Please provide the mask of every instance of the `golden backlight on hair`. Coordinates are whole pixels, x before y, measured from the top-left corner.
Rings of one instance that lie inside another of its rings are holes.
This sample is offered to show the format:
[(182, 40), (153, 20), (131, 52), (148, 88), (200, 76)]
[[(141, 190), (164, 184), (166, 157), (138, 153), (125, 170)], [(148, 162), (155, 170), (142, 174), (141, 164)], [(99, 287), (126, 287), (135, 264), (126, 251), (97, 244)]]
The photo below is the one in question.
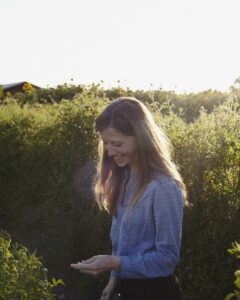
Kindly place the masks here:
[[(143, 192), (150, 178), (150, 172), (157, 171), (169, 176), (177, 182), (182, 193), (185, 205), (187, 203), (186, 190), (182, 179), (175, 164), (171, 158), (171, 148), (170, 143), (164, 133), (156, 124), (151, 114), (145, 105), (135, 98), (125, 97), (121, 97), (108, 104), (101, 114), (97, 118), (95, 124), (95, 131), (100, 132), (110, 126), (125, 135), (131, 136), (135, 136), (137, 143), (137, 152), (139, 163), (138, 179), (139, 179), (135, 194), (130, 204), (130, 208), (134, 206)], [(124, 169), (116, 166), (113, 160), (107, 154), (103, 147), (102, 140), (99, 143), (99, 159), (95, 187), (95, 191), (96, 199), (101, 209), (105, 209), (112, 214), (115, 212), (118, 199), (119, 191), (123, 177)]]

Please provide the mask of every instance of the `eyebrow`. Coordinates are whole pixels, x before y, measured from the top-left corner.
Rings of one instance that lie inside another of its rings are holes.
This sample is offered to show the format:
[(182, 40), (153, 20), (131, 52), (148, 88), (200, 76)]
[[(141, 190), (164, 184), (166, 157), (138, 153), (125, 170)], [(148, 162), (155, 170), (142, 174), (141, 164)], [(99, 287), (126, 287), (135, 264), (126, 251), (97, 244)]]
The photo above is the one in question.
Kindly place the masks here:
[[(123, 143), (123, 141), (117, 140), (111, 140), (113, 141), (109, 141), (109, 143)], [(103, 143), (108, 143), (102, 139), (101, 139)]]

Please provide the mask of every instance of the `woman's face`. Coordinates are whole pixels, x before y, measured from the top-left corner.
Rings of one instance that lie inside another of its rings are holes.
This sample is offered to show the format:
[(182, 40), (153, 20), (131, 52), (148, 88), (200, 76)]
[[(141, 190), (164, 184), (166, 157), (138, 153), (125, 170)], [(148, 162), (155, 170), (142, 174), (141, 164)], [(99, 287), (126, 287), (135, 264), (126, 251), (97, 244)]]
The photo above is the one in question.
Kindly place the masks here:
[(132, 136), (128, 136), (123, 134), (119, 131), (109, 126), (101, 132), (100, 131), (100, 136), (104, 144), (104, 148), (110, 158), (111, 156), (118, 167), (124, 167), (128, 166), (130, 167), (132, 171), (136, 171), (138, 166), (137, 155), (136, 139)]

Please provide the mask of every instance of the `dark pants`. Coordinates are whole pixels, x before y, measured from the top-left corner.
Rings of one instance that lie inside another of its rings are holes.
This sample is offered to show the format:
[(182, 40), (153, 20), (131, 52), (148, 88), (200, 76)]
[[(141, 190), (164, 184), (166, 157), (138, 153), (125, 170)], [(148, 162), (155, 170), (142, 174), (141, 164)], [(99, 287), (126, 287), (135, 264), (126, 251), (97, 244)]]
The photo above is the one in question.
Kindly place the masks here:
[(179, 288), (178, 283), (174, 275), (169, 275), (171, 276), (155, 278), (147, 279), (120, 279), (120, 288), (121, 300), (181, 300), (180, 292)]

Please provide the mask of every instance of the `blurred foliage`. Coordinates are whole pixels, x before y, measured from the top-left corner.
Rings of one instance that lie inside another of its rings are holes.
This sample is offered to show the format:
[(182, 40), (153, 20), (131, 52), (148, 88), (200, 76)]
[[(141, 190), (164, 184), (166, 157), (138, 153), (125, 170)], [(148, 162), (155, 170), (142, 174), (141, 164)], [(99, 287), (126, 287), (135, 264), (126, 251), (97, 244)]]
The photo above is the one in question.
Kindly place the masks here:
[[(236, 289), (231, 293), (230, 293), (226, 296), (224, 300), (237, 299), (239, 299), (240, 297), (240, 269), (239, 269), (237, 270), (236, 270), (234, 274), (235, 274), (235, 279), (234, 284)], [(228, 250), (229, 253), (234, 255), (237, 259), (240, 259), (240, 244), (236, 242), (235, 241), (232, 245), (233, 248)]]
[(33, 88), (34, 87), (30, 84), (32, 83), (26, 82), (25, 82), (23, 86), (23, 91), (26, 93), (30, 93)]
[(55, 299), (52, 289), (59, 284), (64, 284), (62, 280), (57, 280), (53, 278), (52, 282), (48, 281), (46, 273), (47, 271), (40, 260), (35, 253), (31, 254), (24, 246), (16, 244), (11, 244), (11, 240), (9, 234), (1, 230), (0, 233), (0, 299), (3, 300), (9, 299), (14, 300), (51, 300)]
[[(47, 88), (35, 89), (31, 87), (31, 84), (25, 87), (25, 93), (17, 93), (14, 95), (8, 94), (0, 96), (0, 104), (3, 104), (9, 101), (9, 98), (14, 98), (19, 104), (48, 103), (58, 103), (64, 100), (72, 101), (77, 96), (81, 94), (83, 96), (89, 96), (112, 100), (122, 96), (128, 96), (135, 97), (146, 104), (161, 106), (164, 105), (170, 105), (175, 113), (181, 116), (186, 122), (192, 122), (199, 117), (199, 110), (203, 107), (207, 113), (211, 113), (215, 107), (220, 105), (227, 101), (230, 98), (234, 98), (240, 100), (240, 79), (236, 79), (234, 84), (228, 93), (225, 93), (214, 90), (209, 90), (197, 93), (189, 93), (178, 94), (174, 91), (165, 91), (161, 88), (157, 90), (151, 89), (146, 91), (142, 90), (132, 90), (129, 88), (122, 88), (119, 81), (119, 86), (108, 89), (103, 89), (103, 81), (97, 84), (85, 85), (79, 85), (67, 84), (59, 85), (55, 88)], [(161, 113), (166, 113), (163, 109)]]
[[(14, 240), (27, 246), (32, 251), (36, 248), (40, 256), (44, 258), (48, 267), (50, 276), (63, 278), (67, 289), (57, 290), (58, 294), (64, 293), (68, 300), (84, 299), (89, 300), (96, 299), (107, 280), (108, 273), (96, 279), (80, 274), (69, 267), (70, 263), (98, 254), (110, 253), (109, 229), (112, 218), (98, 210), (93, 199), (86, 196), (79, 187), (83, 178), (80, 171), (85, 164), (96, 159), (98, 138), (93, 131), (93, 125), (95, 118), (107, 101), (126, 94), (140, 99), (153, 111), (156, 121), (166, 131), (172, 142), (174, 159), (178, 164), (187, 186), (192, 207), (185, 210), (182, 249), (182, 256), (179, 272), (185, 300), (200, 300), (204, 299), (219, 300), (232, 290), (231, 275), (234, 269), (234, 265), (227, 255), (226, 250), (231, 242), (239, 239), (240, 199), (240, 101), (235, 90), (227, 95), (214, 91), (209, 91), (197, 94), (177, 95), (173, 92), (155, 91), (149, 92), (125, 90), (118, 88), (104, 91), (100, 84), (86, 87), (67, 85), (52, 89), (34, 90), (24, 94), (17, 94), (13, 97), (2, 97), (0, 108), (0, 227), (8, 231)], [(196, 104), (191, 106), (190, 99)]]
[(183, 280), (182, 285), (186, 295), (186, 299), (222, 299), (229, 287), (230, 278), (227, 271), (233, 267), (226, 255), (225, 250), (231, 241), (239, 238), (240, 200), (240, 117), (238, 104), (231, 101), (217, 108), (211, 114), (207, 114), (205, 110), (200, 110), (200, 116), (195, 123), (185, 124), (172, 115), (172, 122), (169, 118), (165, 127), (174, 145), (176, 160), (180, 166), (180, 170), (189, 191), (189, 199), (193, 206), (185, 211), (185, 215), (183, 233), (182, 258), (179, 271)]

